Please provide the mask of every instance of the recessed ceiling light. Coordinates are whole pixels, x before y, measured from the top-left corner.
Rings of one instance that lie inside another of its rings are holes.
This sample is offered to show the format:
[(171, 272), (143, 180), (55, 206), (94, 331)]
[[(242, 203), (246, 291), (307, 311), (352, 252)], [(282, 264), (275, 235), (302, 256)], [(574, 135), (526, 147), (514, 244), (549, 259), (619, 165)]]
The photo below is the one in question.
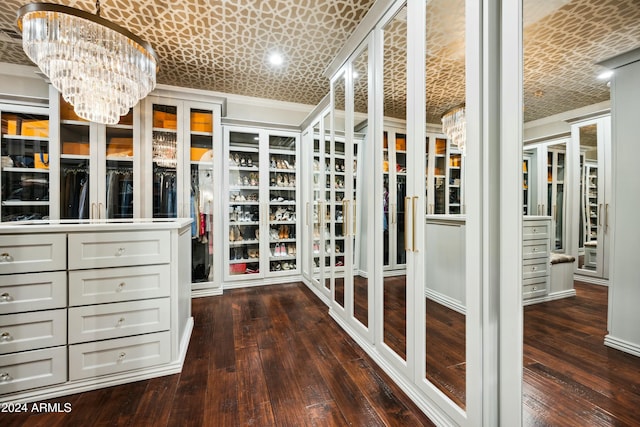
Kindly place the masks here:
[(269, 55), (268, 59), (270, 64), (274, 66), (279, 66), (283, 64), (284, 63), (284, 59), (282, 55), (278, 52), (273, 52)]
[(597, 77), (597, 78), (601, 80), (605, 80), (610, 78), (613, 75), (613, 71), (612, 70), (608, 70), (603, 72)]

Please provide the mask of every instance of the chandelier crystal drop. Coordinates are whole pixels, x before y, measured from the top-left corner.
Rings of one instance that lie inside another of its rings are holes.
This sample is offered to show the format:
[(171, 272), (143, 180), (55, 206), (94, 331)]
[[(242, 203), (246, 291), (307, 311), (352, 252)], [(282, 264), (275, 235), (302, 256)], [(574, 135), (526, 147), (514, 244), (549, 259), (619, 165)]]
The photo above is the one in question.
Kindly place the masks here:
[(465, 105), (454, 108), (445, 113), (442, 117), (442, 125), (443, 131), (452, 142), (454, 144), (458, 147), (463, 154), (465, 154), (466, 142), (466, 128)]
[(18, 26), (22, 32), (24, 52), (50, 80), (52, 84), (73, 107), (77, 115), (89, 121), (106, 124), (114, 124), (155, 87), (157, 60), (155, 53), (149, 44), (128, 31), (99, 16), (99, 1), (96, 15), (66, 6), (44, 3), (31, 3), (18, 9)]

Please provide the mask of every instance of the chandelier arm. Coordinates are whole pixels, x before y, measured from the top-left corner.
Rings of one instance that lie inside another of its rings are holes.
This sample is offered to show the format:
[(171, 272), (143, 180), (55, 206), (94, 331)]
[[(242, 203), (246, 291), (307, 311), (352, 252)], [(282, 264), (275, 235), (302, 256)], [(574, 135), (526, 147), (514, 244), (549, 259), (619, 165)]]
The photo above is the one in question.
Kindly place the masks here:
[[(23, 17), (28, 13), (33, 12), (57, 12), (78, 17), (101, 25), (119, 33), (135, 42), (155, 60), (157, 66), (158, 62), (158, 58), (150, 43), (143, 40), (128, 30), (98, 15), (95, 15), (85, 11), (66, 6), (48, 3), (30, 3), (19, 8), (17, 14), (17, 25), (21, 32), (23, 30), (22, 21)], [(98, 3), (98, 14), (99, 12), (99, 0)]]

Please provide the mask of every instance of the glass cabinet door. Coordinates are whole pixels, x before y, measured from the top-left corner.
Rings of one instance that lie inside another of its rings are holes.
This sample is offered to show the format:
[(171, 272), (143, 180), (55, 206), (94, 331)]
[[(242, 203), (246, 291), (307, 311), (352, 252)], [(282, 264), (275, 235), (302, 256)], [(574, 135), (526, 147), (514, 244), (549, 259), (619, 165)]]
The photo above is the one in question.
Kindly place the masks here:
[(463, 157), (461, 153), (451, 150), (450, 152), (448, 164), (448, 189), (449, 187), (447, 204), (448, 206), (447, 213), (452, 214), (462, 214), (462, 167)]
[(189, 108), (189, 154), (190, 174), (189, 203), (190, 209), (189, 216), (194, 220), (191, 227), (192, 247), (192, 265), (191, 275), (193, 284), (213, 281), (214, 227), (214, 192), (215, 184), (213, 170), (214, 152), (213, 129), (214, 115), (212, 110), (196, 108)]
[(443, 138), (435, 138), (434, 155), (434, 173), (433, 190), (434, 198), (431, 213), (436, 214), (446, 214), (446, 168), (447, 146), (447, 140)]
[(297, 177), (296, 138), (292, 136), (272, 135), (268, 136), (269, 179), (269, 272), (276, 272), (296, 270), (297, 248), (296, 230), (297, 218)]
[(78, 117), (71, 106), (60, 97), (60, 219), (76, 219), (99, 218), (101, 207), (94, 199), (95, 191), (92, 186), (97, 184), (91, 180), (91, 169), (93, 165), (91, 159), (91, 131), (96, 125)]
[(228, 197), (229, 203), (228, 222), (229, 276), (250, 275), (256, 275), (260, 273), (260, 239), (261, 209), (260, 178), (259, 167), (263, 167), (260, 156), (260, 133), (229, 131), (228, 160)]
[(152, 104), (152, 111), (153, 122), (152, 137), (153, 181), (152, 207), (153, 213), (153, 218), (176, 218), (178, 214), (179, 183), (178, 174), (178, 107), (174, 105), (168, 105)]
[(395, 173), (395, 188), (391, 190), (394, 195), (395, 217), (392, 222), (395, 224), (395, 266), (404, 266), (406, 262), (405, 240), (406, 236), (404, 235), (406, 214), (404, 210), (405, 205), (404, 201), (407, 194), (406, 188), (407, 184), (407, 174), (406, 169), (407, 165), (406, 134), (395, 134), (395, 163), (394, 167)]
[(322, 204), (324, 189), (324, 169), (322, 156), (320, 127), (314, 127), (312, 162), (312, 197), (310, 205), (312, 230), (311, 235), (311, 262), (312, 280), (316, 286), (322, 286), (322, 270), (320, 266), (321, 258), (321, 242), (323, 230), (322, 225)]
[(122, 117), (119, 123), (113, 126), (107, 126), (105, 130), (105, 153), (99, 159), (105, 159), (106, 174), (105, 191), (99, 193), (105, 195), (104, 207), (100, 215), (104, 218), (113, 219), (134, 218), (134, 169), (133, 165), (134, 155), (133, 126), (133, 108), (127, 115)]
[(565, 248), (564, 213), (565, 211), (565, 173), (566, 145), (564, 144), (556, 144), (548, 147), (547, 156), (547, 215), (552, 217), (552, 246), (554, 251), (562, 252)]
[(24, 109), (16, 108), (19, 112), (0, 110), (1, 128), (1, 163), (0, 168), (1, 202), (0, 209), (2, 221), (49, 219), (49, 190), (50, 186), (49, 167), (49, 118), (45, 109)]

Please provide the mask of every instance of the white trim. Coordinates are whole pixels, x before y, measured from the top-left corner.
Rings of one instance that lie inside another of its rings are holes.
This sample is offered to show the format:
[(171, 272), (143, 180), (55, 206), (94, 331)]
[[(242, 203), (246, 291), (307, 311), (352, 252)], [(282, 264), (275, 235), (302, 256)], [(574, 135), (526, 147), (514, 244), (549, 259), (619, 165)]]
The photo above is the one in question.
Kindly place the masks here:
[(303, 276), (299, 273), (294, 275), (288, 276), (283, 276), (264, 278), (248, 279), (240, 281), (223, 281), (223, 289), (237, 289), (244, 288), (265, 286), (288, 283), (303, 281)]
[(463, 315), (466, 315), (466, 307), (460, 302), (450, 297), (439, 292), (434, 291), (429, 289), (425, 289), (425, 297), (430, 299), (433, 301), (446, 307)]
[(192, 289), (191, 294), (191, 298), (197, 298), (223, 295), (223, 289), (220, 287), (211, 287), (213, 288), (199, 289)]
[(570, 290), (560, 291), (543, 296), (529, 299), (523, 300), (523, 306), (525, 306), (557, 300), (576, 296), (576, 292), (574, 288)]
[(302, 279), (302, 283), (303, 283), (323, 302), (328, 308), (330, 304), (331, 303), (329, 297), (325, 294), (323, 293), (315, 286), (313, 284), (310, 280), (305, 277), (305, 278)]
[(618, 350), (635, 356), (640, 357), (640, 345), (626, 341), (609, 334), (605, 336), (604, 343), (607, 346)]
[(578, 281), (596, 285), (604, 286), (608, 287), (609, 285), (609, 279), (605, 279), (600, 277), (596, 277), (574, 273), (573, 278), (574, 281)]

